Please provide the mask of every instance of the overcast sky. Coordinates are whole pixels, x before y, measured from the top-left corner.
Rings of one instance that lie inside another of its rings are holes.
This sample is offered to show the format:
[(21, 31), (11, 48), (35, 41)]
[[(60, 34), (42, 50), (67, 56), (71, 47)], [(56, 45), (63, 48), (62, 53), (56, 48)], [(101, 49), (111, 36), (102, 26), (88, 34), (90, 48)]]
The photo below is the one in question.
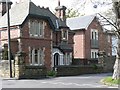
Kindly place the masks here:
[[(58, 4), (58, 0), (30, 0), (33, 2), (37, 5), (41, 5), (39, 6), (43, 7), (41, 6), (48, 7), (52, 10), (54, 10), (54, 9), (57, 5)], [(71, 7), (71, 5), (74, 0), (61, 0), (61, 5), (65, 5), (67, 7)], [(10, 0), (13, 1), (15, 4), (15, 2), (19, 2), (19, 0)], [(51, 3), (51, 1), (52, 1), (52, 2)]]
[[(58, 4), (58, 0), (30, 0), (33, 2), (37, 5), (40, 5), (42, 8), (42, 6), (47, 7), (49, 7), (51, 11), (54, 11), (55, 8)], [(104, 7), (101, 7), (103, 8), (99, 7), (97, 9), (93, 8), (93, 4), (90, 3), (90, 0), (87, 0), (86, 6), (84, 10), (82, 11), (81, 10), (79, 11), (84, 13), (87, 15), (92, 14), (99, 12), (104, 11), (108, 8)], [(78, 3), (76, 2), (75, 4), (75, 1), (77, 1), (77, 0), (64, 0), (60, 0), (62, 6), (63, 5), (67, 7), (68, 8), (72, 8), (70, 7), (76, 8), (80, 8), (80, 6), (78, 5), (74, 5)], [(19, 2), (19, 0), (11, 0), (15, 5), (15, 2)], [(78, 0), (79, 2), (82, 2), (84, 0)]]

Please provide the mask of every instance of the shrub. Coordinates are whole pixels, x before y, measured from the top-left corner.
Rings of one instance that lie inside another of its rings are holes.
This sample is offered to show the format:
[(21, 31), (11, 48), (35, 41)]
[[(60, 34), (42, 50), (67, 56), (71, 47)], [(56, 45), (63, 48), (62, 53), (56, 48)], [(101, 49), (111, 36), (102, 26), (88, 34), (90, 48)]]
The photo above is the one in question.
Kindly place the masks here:
[(47, 74), (47, 76), (51, 76), (55, 77), (57, 74), (57, 72), (52, 70), (53, 71), (48, 71)]
[(94, 70), (97, 70), (98, 68), (99, 67), (95, 64), (92, 65), (92, 66)]

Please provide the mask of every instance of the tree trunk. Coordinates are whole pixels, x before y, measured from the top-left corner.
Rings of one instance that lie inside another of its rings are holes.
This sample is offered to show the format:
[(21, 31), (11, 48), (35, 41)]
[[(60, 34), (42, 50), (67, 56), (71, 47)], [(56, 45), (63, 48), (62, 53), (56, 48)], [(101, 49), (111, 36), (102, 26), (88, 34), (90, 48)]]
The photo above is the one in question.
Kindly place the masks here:
[(117, 23), (116, 27), (117, 25), (117, 32), (116, 30), (117, 34), (116, 32), (118, 39), (118, 44), (117, 51), (116, 60), (114, 65), (114, 69), (113, 67), (114, 71), (113, 74), (112, 79), (120, 79), (120, 2), (114, 2), (113, 6), (115, 11)]
[(114, 70), (113, 74), (112, 79), (116, 79), (114, 80), (120, 79), (120, 57), (117, 53), (116, 60), (114, 66)]

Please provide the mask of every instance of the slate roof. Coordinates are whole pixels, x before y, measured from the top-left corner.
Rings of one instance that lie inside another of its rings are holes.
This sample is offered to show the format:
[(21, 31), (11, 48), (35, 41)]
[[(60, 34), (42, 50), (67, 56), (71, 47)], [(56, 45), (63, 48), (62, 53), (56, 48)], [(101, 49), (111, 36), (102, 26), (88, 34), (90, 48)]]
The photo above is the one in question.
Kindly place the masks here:
[(69, 18), (67, 19), (67, 23), (68, 27), (72, 30), (85, 29), (87, 29), (90, 24), (96, 16), (94, 15), (90, 15), (88, 16), (83, 16), (79, 17)]
[[(56, 21), (57, 19), (58, 21), (59, 26), (62, 27), (67, 27), (67, 25), (63, 22), (60, 20), (59, 21), (58, 19), (49, 9), (45, 8), (41, 8), (37, 6), (32, 2), (28, 1), (30, 0), (24, 0), (26, 1), (17, 4), (13, 7), (10, 9), (10, 26), (18, 25), (22, 25), (22, 24), (29, 15), (35, 15), (41, 17), (45, 17), (47, 20), (48, 18), (48, 20), (54, 28), (55, 29), (57, 30), (57, 26)], [(0, 22), (3, 22), (1, 23), (0, 24), (0, 28), (5, 27), (7, 27), (7, 23), (6, 16), (7, 18), (6, 13), (4, 16), (0, 18)]]

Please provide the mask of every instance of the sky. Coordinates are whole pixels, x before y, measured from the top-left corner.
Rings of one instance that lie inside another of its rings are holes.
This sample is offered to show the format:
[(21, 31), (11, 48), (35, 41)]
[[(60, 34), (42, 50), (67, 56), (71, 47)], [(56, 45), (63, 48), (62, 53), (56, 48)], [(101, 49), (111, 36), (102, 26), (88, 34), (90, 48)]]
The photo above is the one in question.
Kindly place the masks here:
[[(55, 6), (56, 8), (58, 4), (58, 0), (30, 0), (33, 2), (37, 5), (40, 5), (41, 7), (44, 6), (45, 7), (49, 7), (52, 12), (55, 11)], [(93, 8), (93, 4), (90, 3), (90, 0), (87, 0), (86, 7), (85, 6), (84, 10), (80, 10), (81, 13), (85, 13), (85, 15), (88, 15), (103, 11), (104, 11), (108, 8), (104, 7), (101, 7), (103, 8), (99, 7), (97, 9)], [(77, 4), (76, 6), (77, 2), (75, 4), (75, 1), (78, 1), (76, 0), (60, 0), (61, 4), (62, 5), (66, 6), (68, 8), (72, 8), (77, 9), (75, 8), (80, 8), (79, 4), (78, 6)], [(15, 4), (15, 2), (19, 2), (19, 0), (10, 0), (14, 3), (12, 4)], [(82, 2), (82, 0), (78, 0), (80, 2)]]
[[(30, 0), (33, 2), (37, 5), (41, 5), (39, 6), (43, 7), (41, 6), (48, 7), (53, 11), (56, 6), (57, 6), (58, 2), (58, 0)], [(71, 5), (74, 0), (61, 0), (61, 5), (65, 5), (67, 7), (71, 7)], [(10, 0), (14, 2), (12, 3), (19, 2), (19, 0), (18, 0)], [(51, 3), (51, 1), (52, 1), (52, 2)]]

